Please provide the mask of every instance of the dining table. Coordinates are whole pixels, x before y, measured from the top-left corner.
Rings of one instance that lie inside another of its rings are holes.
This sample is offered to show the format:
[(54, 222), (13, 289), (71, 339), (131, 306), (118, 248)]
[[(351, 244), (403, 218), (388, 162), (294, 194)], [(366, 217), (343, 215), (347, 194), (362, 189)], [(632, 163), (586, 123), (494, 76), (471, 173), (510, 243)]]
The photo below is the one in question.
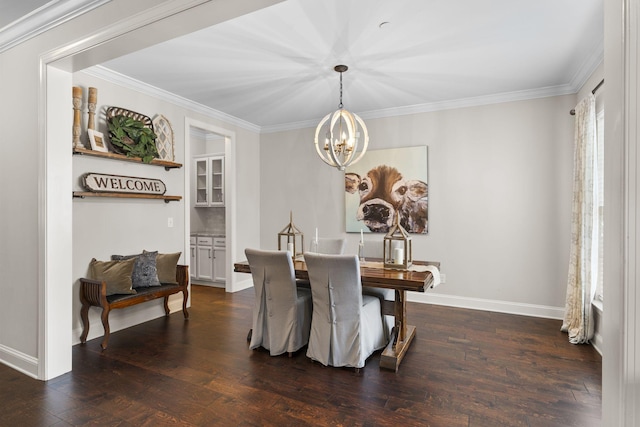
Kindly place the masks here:
[[(429, 261), (414, 261), (407, 269), (397, 268), (384, 268), (384, 264), (381, 259), (360, 260), (360, 269), (362, 286), (391, 289), (395, 291), (395, 301), (383, 301), (382, 306), (382, 314), (391, 315), (395, 318), (394, 327), (388, 344), (382, 352), (380, 359), (380, 368), (397, 371), (408, 350), (410, 345), (416, 334), (416, 326), (407, 324), (407, 292), (424, 292), (435, 285), (433, 272), (426, 266), (432, 266), (439, 270), (441, 262)], [(295, 278), (308, 281), (309, 277), (306, 264), (303, 255), (294, 259)], [(247, 261), (234, 263), (234, 272), (251, 273), (250, 267)]]

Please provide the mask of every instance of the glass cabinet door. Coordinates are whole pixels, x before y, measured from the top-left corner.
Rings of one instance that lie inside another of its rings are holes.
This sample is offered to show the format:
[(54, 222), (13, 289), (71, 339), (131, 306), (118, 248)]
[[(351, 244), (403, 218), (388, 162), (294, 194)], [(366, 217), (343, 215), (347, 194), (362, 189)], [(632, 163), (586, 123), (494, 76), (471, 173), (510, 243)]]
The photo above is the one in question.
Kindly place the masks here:
[(222, 156), (210, 157), (210, 173), (211, 191), (210, 206), (224, 206), (224, 157)]
[(195, 171), (196, 175), (195, 184), (195, 206), (209, 206), (208, 189), (208, 177), (209, 179), (208, 168), (209, 164), (206, 158), (202, 159), (195, 160)]

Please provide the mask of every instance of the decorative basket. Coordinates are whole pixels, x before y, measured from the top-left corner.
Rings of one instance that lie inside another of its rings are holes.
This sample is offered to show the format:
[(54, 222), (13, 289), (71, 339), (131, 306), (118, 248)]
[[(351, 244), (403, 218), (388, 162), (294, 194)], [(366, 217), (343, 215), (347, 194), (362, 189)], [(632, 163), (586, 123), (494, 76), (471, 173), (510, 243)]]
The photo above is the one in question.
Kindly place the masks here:
[[(150, 117), (130, 110), (119, 107), (112, 106), (107, 108), (106, 113), (106, 119), (108, 123), (115, 117), (120, 115), (131, 118), (138, 121), (142, 122), (144, 126), (154, 131), (153, 123)], [(110, 144), (114, 151), (120, 154), (126, 154), (121, 148), (113, 144)]]

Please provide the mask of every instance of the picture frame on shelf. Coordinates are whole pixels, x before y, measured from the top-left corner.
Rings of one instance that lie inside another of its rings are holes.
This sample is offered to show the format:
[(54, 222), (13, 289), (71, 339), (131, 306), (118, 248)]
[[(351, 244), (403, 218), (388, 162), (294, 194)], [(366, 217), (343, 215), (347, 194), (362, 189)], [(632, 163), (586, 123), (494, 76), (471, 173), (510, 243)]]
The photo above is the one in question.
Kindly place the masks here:
[(105, 141), (103, 133), (97, 131), (92, 129), (88, 129), (88, 134), (92, 150), (102, 152), (107, 152), (109, 151)]

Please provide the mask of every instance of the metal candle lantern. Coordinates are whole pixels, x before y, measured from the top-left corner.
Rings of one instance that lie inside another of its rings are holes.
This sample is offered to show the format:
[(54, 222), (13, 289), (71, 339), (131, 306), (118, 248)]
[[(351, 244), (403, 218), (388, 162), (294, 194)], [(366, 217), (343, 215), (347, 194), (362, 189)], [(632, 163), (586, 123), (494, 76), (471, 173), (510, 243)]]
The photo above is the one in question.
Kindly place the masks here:
[[(304, 241), (304, 236), (302, 232), (294, 225), (292, 218), (292, 212), (290, 212), (290, 221), (288, 225), (283, 228), (281, 232), (278, 233), (278, 251), (283, 249), (282, 243), (284, 237), (285, 241), (285, 249), (289, 250), (293, 258), (294, 259), (299, 256), (303, 255)], [(300, 252), (297, 250), (300, 249)]]
[(388, 232), (385, 236), (383, 242), (383, 256), (384, 268), (399, 269), (408, 269), (412, 264), (412, 239), (408, 233), (400, 224), (398, 215), (396, 215), (395, 222)]

